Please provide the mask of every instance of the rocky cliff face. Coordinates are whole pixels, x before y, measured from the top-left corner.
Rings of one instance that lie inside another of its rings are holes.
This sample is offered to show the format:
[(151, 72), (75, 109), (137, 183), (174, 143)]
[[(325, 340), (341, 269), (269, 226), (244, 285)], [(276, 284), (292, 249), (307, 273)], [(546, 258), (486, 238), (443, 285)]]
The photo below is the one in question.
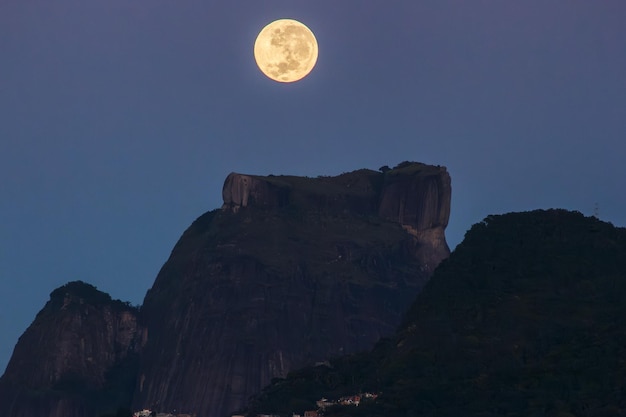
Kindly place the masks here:
[(449, 175), (441, 173), (446, 169), (432, 170), (421, 170), (419, 165), (407, 165), (401, 168), (386, 173), (377, 213), (383, 218), (397, 222), (414, 237), (419, 248), (416, 255), (422, 264), (431, 273), (439, 263), (449, 255), (449, 251), (444, 232), (449, 220), (451, 197), (451, 181)]
[(109, 296), (82, 282), (72, 282), (52, 292), (48, 302), (19, 340), (5, 373), (0, 380), (0, 413), (3, 417), (32, 416), (63, 417), (91, 417), (111, 406), (130, 405), (129, 391), (134, 384), (138, 355), (141, 345), (143, 333), (135, 309), (121, 302), (112, 300)]
[(170, 412), (194, 413), (204, 417), (222, 416), (245, 405), (246, 401), (273, 378), (285, 376), (289, 370), (334, 356), (368, 349), (382, 336), (391, 335), (402, 315), (438, 263), (449, 254), (443, 233), (448, 221), (450, 200), (450, 180), (445, 168), (413, 163), (405, 163), (385, 173), (361, 170), (334, 177), (311, 178), (230, 174), (223, 185), (223, 209), (207, 213), (196, 220), (180, 239), (145, 299), (142, 312), (147, 321), (148, 341), (142, 355), (134, 401), (135, 408), (148, 407)]
[(311, 178), (230, 174), (223, 185), (223, 207), (200, 216), (182, 235), (146, 296), (140, 312), (80, 281), (58, 288), (19, 341), (0, 384), (0, 415), (11, 417), (95, 417), (132, 403), (135, 409), (149, 408), (164, 412), (195, 414), (199, 417), (221, 417), (240, 408), (274, 377), (284, 377), (290, 370), (347, 353), (367, 350), (382, 336), (390, 335), (436, 265), (449, 254), (444, 234), (450, 210), (450, 179), (445, 168), (406, 162), (387, 172), (360, 170), (333, 177)]

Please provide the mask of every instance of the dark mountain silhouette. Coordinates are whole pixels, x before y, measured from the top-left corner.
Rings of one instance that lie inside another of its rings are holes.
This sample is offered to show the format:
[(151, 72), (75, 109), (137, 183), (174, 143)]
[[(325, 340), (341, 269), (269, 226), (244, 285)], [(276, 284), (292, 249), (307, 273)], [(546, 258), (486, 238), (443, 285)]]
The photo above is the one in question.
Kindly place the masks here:
[(331, 361), (328, 366), (309, 367), (292, 373), (285, 380), (277, 380), (252, 402), (248, 412), (277, 412), (283, 414), (315, 408), (315, 400), (323, 396), (330, 399), (362, 391), (382, 393), (376, 401), (364, 402), (358, 407), (335, 407), (325, 411), (328, 416), (362, 415), (367, 416), (624, 416), (626, 411), (626, 331), (623, 323), (626, 313), (626, 230), (578, 213), (561, 210), (544, 210), (487, 217), (484, 221), (473, 226), (451, 256), (440, 265), (407, 314), (395, 337), (381, 340), (370, 353), (348, 356)]
[(138, 385), (134, 398), (134, 408), (149, 407), (219, 417), (243, 405), (274, 377), (285, 377), (288, 371), (338, 355), (370, 349), (380, 337), (393, 334), (404, 313), (437, 264), (450, 254), (443, 233), (449, 217), (450, 180), (445, 168), (406, 162), (386, 173), (361, 170), (334, 177), (307, 178), (282, 176), (261, 177), (237, 174), (228, 175), (223, 188), (224, 208), (203, 215), (184, 233), (145, 299), (142, 309), (148, 329), (148, 342), (142, 354)]
[[(204, 214), (185, 231), (146, 296), (140, 313), (83, 283), (73, 283), (52, 292), (51, 299), (19, 341), (5, 374), (0, 380), (0, 414), (7, 417), (92, 416), (132, 405), (136, 409), (148, 408), (207, 417), (221, 416), (246, 404), (250, 396), (258, 393), (273, 378), (286, 376), (288, 371), (339, 355), (370, 349), (381, 336), (391, 336), (411, 303), (438, 264), (450, 254), (444, 234), (450, 211), (450, 178), (445, 168), (406, 162), (383, 172), (360, 170), (333, 177), (252, 176), (232, 173), (223, 184), (224, 207)], [(134, 390), (126, 388), (135, 381)]]
[(18, 341), (5, 373), (0, 380), (0, 416), (90, 417), (116, 408), (118, 404), (129, 404), (137, 372), (139, 353), (144, 335), (143, 329), (138, 320), (138, 310), (118, 300), (112, 300), (110, 296), (81, 281), (74, 281), (54, 290), (50, 295), (50, 299)]

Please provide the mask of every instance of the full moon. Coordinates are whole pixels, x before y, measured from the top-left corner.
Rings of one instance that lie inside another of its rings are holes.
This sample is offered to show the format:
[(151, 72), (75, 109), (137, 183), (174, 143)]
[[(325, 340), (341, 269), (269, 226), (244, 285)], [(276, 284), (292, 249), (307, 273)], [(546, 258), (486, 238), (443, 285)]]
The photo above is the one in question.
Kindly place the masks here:
[(318, 46), (315, 36), (308, 27), (298, 21), (290, 19), (281, 19), (272, 22), (263, 28), (257, 37), (254, 46), (254, 56), (259, 69), (269, 78), (278, 82), (288, 83), (297, 81), (308, 75), (315, 65), (318, 57)]

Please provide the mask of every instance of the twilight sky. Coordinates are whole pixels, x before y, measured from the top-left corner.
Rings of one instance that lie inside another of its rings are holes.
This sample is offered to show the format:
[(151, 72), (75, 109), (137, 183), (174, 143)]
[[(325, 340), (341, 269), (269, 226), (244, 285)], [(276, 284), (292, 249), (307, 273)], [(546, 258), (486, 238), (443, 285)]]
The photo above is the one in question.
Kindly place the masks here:
[[(55, 288), (71, 280), (83, 280), (116, 297), (139, 305), (180, 235), (200, 214), (220, 206), (222, 182), (230, 171), (254, 174), (334, 175), (360, 168), (376, 169), (408, 159), (447, 167), (452, 177), (452, 211), (447, 236), (452, 249), (462, 240), (465, 230), (489, 214), (558, 207), (594, 214), (619, 226), (626, 226), (626, 23), (625, 0), (399, 0), (231, 1), (201, 0), (1, 0), (0, 9), (0, 374), (4, 369), (16, 342)], [(280, 84), (266, 78), (256, 67), (252, 52), (255, 37), (263, 26), (278, 18), (296, 18), (310, 27), (319, 41), (318, 65), (308, 77), (296, 84)]]

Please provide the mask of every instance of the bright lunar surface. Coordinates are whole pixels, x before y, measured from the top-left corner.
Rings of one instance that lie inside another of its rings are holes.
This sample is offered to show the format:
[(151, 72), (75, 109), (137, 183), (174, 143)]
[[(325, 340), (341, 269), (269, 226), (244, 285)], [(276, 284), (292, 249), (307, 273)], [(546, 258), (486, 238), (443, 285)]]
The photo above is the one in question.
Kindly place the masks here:
[(297, 81), (308, 75), (315, 65), (318, 57), (318, 45), (315, 37), (308, 27), (298, 21), (290, 19), (281, 19), (273, 22), (264, 27), (257, 37), (254, 47), (254, 54), (257, 65), (266, 76), (276, 81), (287, 83)]

